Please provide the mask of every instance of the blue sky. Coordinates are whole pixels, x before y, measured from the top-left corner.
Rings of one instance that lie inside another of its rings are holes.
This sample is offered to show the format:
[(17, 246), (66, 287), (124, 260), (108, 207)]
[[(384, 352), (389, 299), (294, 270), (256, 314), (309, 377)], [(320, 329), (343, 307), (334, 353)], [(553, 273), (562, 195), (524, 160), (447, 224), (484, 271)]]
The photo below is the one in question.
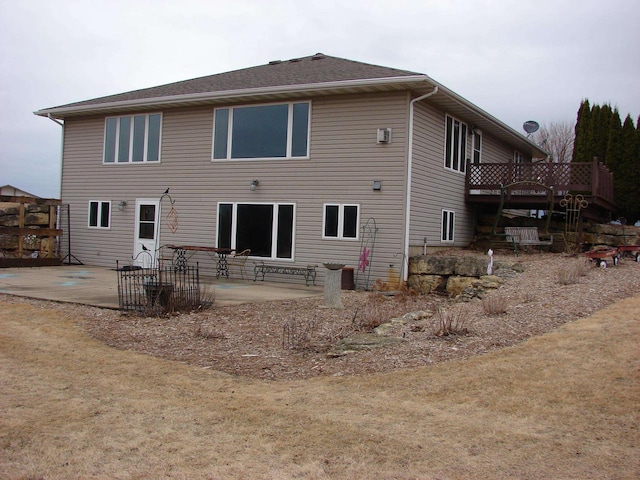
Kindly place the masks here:
[(0, 98), (5, 112), (0, 121), (0, 185), (10, 184), (42, 197), (60, 197), (61, 126), (32, 114), (36, 110), (68, 103), (281, 60), (322, 52), (329, 55), (425, 73), (520, 132), (523, 121), (534, 119), (542, 124), (558, 121), (574, 122), (581, 99), (617, 106), (622, 117), (630, 113), (635, 120), (640, 114), (640, 44), (637, 31), (640, 20), (640, 2), (633, 0), (540, 0), (536, 1), (488, 0), (305, 1), (299, 0), (242, 1), (146, 0), (77, 1), (0, 0)]

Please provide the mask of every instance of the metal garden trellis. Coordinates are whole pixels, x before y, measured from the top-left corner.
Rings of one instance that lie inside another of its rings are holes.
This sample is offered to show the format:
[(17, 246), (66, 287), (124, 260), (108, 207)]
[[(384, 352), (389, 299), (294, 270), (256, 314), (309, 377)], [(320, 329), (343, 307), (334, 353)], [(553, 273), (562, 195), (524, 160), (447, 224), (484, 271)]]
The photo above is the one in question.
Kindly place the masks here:
[(370, 268), (373, 257), (373, 255), (378, 229), (374, 218), (369, 218), (365, 224), (361, 229), (361, 242), (360, 255), (355, 277), (355, 287), (367, 290), (369, 288), (370, 280)]

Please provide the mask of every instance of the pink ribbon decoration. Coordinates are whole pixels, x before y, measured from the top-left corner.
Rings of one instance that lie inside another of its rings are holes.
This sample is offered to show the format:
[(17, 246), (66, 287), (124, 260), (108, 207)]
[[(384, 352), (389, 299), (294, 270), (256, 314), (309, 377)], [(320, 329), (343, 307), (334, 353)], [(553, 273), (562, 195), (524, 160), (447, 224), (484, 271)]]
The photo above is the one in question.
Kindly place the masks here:
[(363, 272), (365, 271), (367, 266), (369, 265), (369, 261), (368, 259), (370, 254), (370, 250), (365, 247), (364, 247), (360, 256), (359, 269)]

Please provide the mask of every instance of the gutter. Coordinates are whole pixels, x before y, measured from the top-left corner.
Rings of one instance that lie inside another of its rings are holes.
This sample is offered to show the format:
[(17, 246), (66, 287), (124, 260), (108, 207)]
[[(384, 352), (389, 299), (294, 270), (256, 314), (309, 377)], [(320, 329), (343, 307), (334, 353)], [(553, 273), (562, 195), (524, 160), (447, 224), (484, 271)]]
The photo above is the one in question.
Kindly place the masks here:
[(58, 120), (54, 118), (51, 114), (52, 113), (48, 113), (47, 116), (50, 120), (56, 123), (62, 127), (64, 127), (64, 124)]
[(58, 196), (61, 200), (62, 196), (62, 164), (63, 160), (64, 142), (64, 123), (56, 119), (50, 114), (46, 116), (52, 121), (62, 127), (61, 134), (60, 160), (60, 169), (59, 173), (60, 185), (59, 194)]
[(307, 93), (311, 94), (322, 90), (376, 87), (381, 87), (408, 84), (422, 83), (429, 80), (426, 75), (409, 75), (407, 76), (364, 79), (293, 85), (281, 85), (255, 88), (196, 93), (126, 100), (97, 102), (55, 107), (35, 111), (34, 115), (61, 118), (66, 115), (98, 113), (120, 109), (146, 108), (160, 106), (167, 106), (192, 103), (201, 103), (267, 95), (281, 95)]
[[(409, 245), (410, 223), (411, 192), (412, 182), (412, 162), (413, 148), (414, 126), (414, 117), (415, 103), (416, 103), (436, 94), (439, 90), (439, 86), (436, 85), (431, 92), (411, 100), (409, 111), (409, 125), (407, 163), (407, 184), (405, 204), (406, 214), (404, 255), (403, 262), (407, 262), (408, 266), (409, 256)], [(408, 268), (403, 268), (403, 281), (407, 281), (408, 277)]]

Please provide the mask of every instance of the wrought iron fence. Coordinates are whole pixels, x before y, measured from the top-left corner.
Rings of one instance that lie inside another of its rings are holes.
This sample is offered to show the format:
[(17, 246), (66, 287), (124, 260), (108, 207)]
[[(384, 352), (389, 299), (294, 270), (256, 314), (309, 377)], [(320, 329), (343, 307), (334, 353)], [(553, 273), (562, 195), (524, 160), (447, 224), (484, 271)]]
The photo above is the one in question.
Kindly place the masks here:
[(196, 308), (201, 305), (201, 296), (199, 272), (199, 265), (185, 267), (179, 271), (171, 266), (165, 266), (158, 268), (145, 268), (127, 265), (121, 266), (116, 262), (118, 277), (118, 294), (120, 310), (145, 314), (165, 313)]

